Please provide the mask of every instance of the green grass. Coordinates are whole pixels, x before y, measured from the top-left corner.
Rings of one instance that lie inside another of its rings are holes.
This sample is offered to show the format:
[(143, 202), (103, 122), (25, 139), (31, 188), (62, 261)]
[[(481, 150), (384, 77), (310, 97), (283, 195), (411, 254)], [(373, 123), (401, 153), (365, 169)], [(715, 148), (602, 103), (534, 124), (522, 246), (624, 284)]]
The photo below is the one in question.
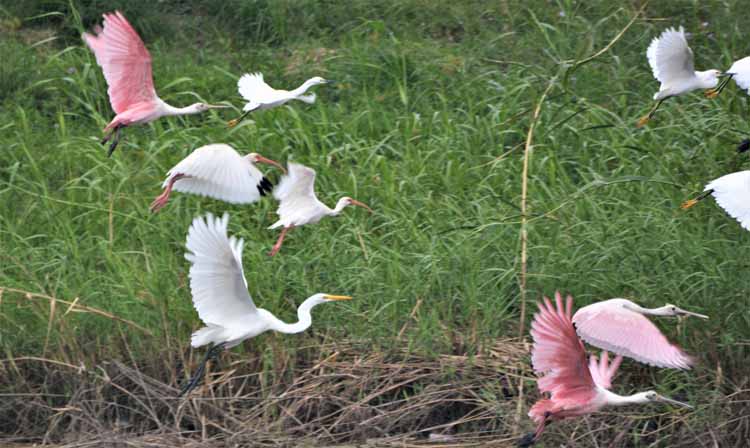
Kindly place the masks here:
[[(550, 80), (557, 77), (537, 124), (529, 176), (528, 303), (559, 290), (574, 294), (577, 306), (612, 297), (629, 297), (648, 307), (670, 303), (712, 316), (709, 321), (659, 322), (671, 337), (699, 357), (699, 375), (654, 370), (650, 382), (668, 391), (688, 382), (687, 393), (697, 402), (710, 370), (721, 364), (733, 383), (746, 374), (750, 320), (750, 235), (709, 200), (685, 213), (678, 206), (713, 178), (747, 167), (746, 157), (734, 154), (734, 146), (748, 131), (748, 98), (733, 85), (714, 101), (696, 93), (666, 102), (648, 129), (635, 129), (635, 120), (647, 110), (658, 87), (647, 65), (644, 48), (665, 26), (683, 24), (691, 33), (697, 68), (723, 68), (749, 52), (742, 20), (742, 1), (654, 3), (609, 52), (576, 69), (564, 83), (565, 68), (605, 46), (626, 24), (636, 10), (597, 2), (461, 2), (410, 0), (373, 7), (361, 0), (347, 8), (330, 2), (231, 2), (217, 10), (198, 0), (184, 3), (127, 2), (124, 12), (143, 36), (153, 56), (155, 84), (161, 97), (172, 104), (226, 101), (240, 108), (235, 81), (245, 71), (262, 71), (273, 86), (291, 87), (316, 74), (339, 82), (316, 90), (319, 101), (311, 106), (300, 103), (257, 114), (234, 130), (224, 124), (235, 112), (213, 112), (201, 117), (163, 119), (148, 126), (129, 128), (112, 160), (98, 141), (111, 113), (101, 72), (77, 35), (112, 5), (27, 2), (0, 7), (0, 286), (40, 293), (101, 309), (145, 326), (152, 336), (93, 314), (70, 313), (60, 304), (51, 318), (49, 302), (5, 291), (0, 302), (0, 346), (8, 356), (45, 356), (70, 360), (127, 359), (122, 336), (143, 360), (184, 345), (200, 323), (191, 306), (183, 244), (191, 219), (207, 212), (231, 214), (230, 232), (245, 238), (244, 265), (255, 302), (289, 321), (294, 317), (293, 307), (314, 292), (354, 295), (355, 301), (316, 308), (312, 331), (282, 341), (291, 348), (334, 338), (368, 341), (373, 350), (392, 350), (399, 331), (408, 324), (409, 348), (426, 356), (453, 351), (471, 353), (500, 336), (517, 335), (520, 297), (520, 204), (523, 145), (533, 107)], [(278, 234), (265, 228), (275, 221), (275, 202), (236, 206), (178, 193), (157, 216), (147, 210), (167, 170), (197, 146), (226, 141), (244, 152), (256, 151), (277, 160), (295, 159), (318, 170), (318, 197), (329, 205), (345, 194), (366, 202), (377, 212), (347, 210), (341, 217), (292, 231), (278, 257), (265, 256)], [(263, 338), (234, 350), (241, 353), (263, 352)], [(408, 318), (419, 299), (415, 320)], [(33, 46), (53, 34), (57, 39)]]

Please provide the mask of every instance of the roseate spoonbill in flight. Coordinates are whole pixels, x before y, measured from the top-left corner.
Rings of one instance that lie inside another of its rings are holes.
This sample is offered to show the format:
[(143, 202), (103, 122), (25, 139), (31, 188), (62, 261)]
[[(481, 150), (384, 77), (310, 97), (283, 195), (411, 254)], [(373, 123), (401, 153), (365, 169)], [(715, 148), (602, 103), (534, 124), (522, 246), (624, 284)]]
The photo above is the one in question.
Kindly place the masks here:
[(684, 202), (681, 206), (682, 209), (689, 209), (708, 196), (712, 194), (716, 201), (725, 211), (728, 214), (739, 222), (744, 229), (750, 230), (750, 170), (745, 170), (726, 175), (712, 181), (705, 188), (703, 193), (697, 197)]
[(275, 229), (279, 227), (283, 227), (279, 237), (269, 254), (271, 256), (275, 255), (281, 247), (286, 234), (290, 229), (307, 224), (312, 224), (316, 223), (326, 216), (338, 216), (345, 207), (352, 205), (363, 207), (372, 213), (372, 209), (365, 204), (349, 197), (341, 197), (335, 207), (331, 209), (317, 199), (314, 190), (314, 185), (316, 173), (313, 169), (297, 163), (288, 162), (288, 173), (283, 176), (273, 192), (274, 197), (280, 202), (277, 212), (280, 218), (277, 222), (270, 226), (269, 229)]
[(616, 298), (595, 303), (579, 309), (572, 318), (577, 334), (586, 342), (598, 348), (631, 358), (643, 363), (659, 367), (682, 369), (689, 369), (693, 360), (678, 347), (671, 344), (661, 332), (645, 315), (662, 316), (691, 316), (707, 319), (708, 316), (684, 310), (670, 304), (657, 308), (650, 309), (641, 307), (628, 299)]
[(283, 166), (277, 162), (266, 158), (256, 153), (252, 153), (242, 156), (232, 146), (225, 144), (210, 144), (198, 148), (169, 170), (162, 186), (165, 190), (153, 200), (150, 209), (155, 213), (167, 204), (172, 190), (206, 196), (236, 204), (247, 204), (255, 202), (272, 190), (273, 185), (256, 166), (257, 163), (266, 163), (277, 167), (285, 172)]
[(718, 77), (722, 75), (721, 71), (713, 69), (705, 71), (695, 71), (693, 63), (693, 53), (687, 43), (683, 26), (678, 29), (668, 28), (658, 37), (654, 38), (647, 49), (647, 57), (655, 78), (661, 83), (659, 91), (653, 97), (657, 102), (647, 115), (641, 118), (637, 124), (638, 128), (646, 125), (659, 107), (667, 98), (680, 95), (698, 89), (708, 89), (715, 88), (718, 83)]
[(311, 309), (317, 305), (333, 301), (350, 300), (352, 297), (319, 293), (305, 300), (297, 309), (298, 322), (289, 324), (280, 320), (267, 310), (256, 307), (248, 291), (242, 263), (242, 253), (244, 241), (227, 235), (229, 215), (225, 213), (221, 219), (209, 213), (206, 217), (196, 217), (188, 231), (185, 257), (191, 264), (189, 275), (193, 304), (200, 318), (207, 325), (191, 335), (191, 347), (197, 347), (212, 344), (190, 381), (181, 389), (180, 396), (197, 386), (204, 373), (206, 362), (220, 353), (224, 349), (233, 347), (268, 330), (290, 334), (299, 333), (310, 327), (312, 322)]
[(332, 81), (319, 77), (310, 78), (297, 88), (291, 91), (283, 90), (278, 90), (271, 87), (264, 81), (262, 73), (246, 73), (238, 81), (238, 89), (240, 94), (248, 102), (243, 108), (244, 113), (239, 118), (229, 121), (228, 126), (233, 127), (240, 123), (248, 114), (254, 111), (268, 109), (282, 105), (291, 100), (299, 100), (309, 104), (315, 103), (316, 95), (313, 93), (305, 95), (306, 90), (316, 85), (331, 83)]
[(572, 308), (572, 297), (568, 296), (564, 304), (559, 292), (555, 293), (555, 306), (545, 296), (543, 304), (539, 304), (539, 313), (535, 314), (531, 332), (534, 341), (532, 349), (532, 363), (534, 371), (541, 377), (536, 381), (540, 392), (549, 393), (549, 398), (543, 398), (536, 402), (528, 414), (537, 424), (536, 431), (527, 435), (518, 444), (525, 447), (534, 444), (538, 439), (548, 423), (567, 418), (585, 415), (596, 412), (607, 406), (617, 406), (655, 402), (663, 402), (692, 409), (690, 405), (665, 397), (653, 391), (646, 391), (627, 396), (619, 395), (610, 391), (612, 381), (623, 358), (619, 354), (610, 364), (608, 352), (603, 351), (599, 360), (594, 354), (588, 358), (582, 342), (577, 335), (571, 318)]
[(151, 57), (139, 35), (119, 11), (103, 15), (103, 28), (96, 26), (95, 34), (83, 33), (82, 38), (94, 53), (97, 63), (101, 67), (108, 86), (108, 93), (111, 105), (117, 116), (104, 128), (105, 136), (102, 145), (111, 139), (108, 156), (112, 154), (119, 142), (121, 129), (132, 124), (144, 124), (164, 116), (202, 113), (210, 109), (223, 108), (227, 106), (196, 103), (179, 109), (166, 103), (157, 96), (153, 83)]
[(726, 77), (716, 88), (705, 91), (705, 96), (709, 98), (713, 98), (720, 94), (730, 81), (730, 80), (734, 79), (737, 86), (744, 90), (750, 95), (750, 57), (746, 57), (734, 62), (730, 68), (730, 69), (723, 73)]

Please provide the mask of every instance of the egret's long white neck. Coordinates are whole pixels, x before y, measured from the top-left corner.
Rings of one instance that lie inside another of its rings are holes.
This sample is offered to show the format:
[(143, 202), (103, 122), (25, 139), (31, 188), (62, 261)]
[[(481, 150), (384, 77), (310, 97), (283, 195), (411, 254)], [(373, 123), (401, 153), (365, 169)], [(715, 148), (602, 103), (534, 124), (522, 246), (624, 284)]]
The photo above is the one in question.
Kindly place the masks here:
[(299, 306), (297, 311), (298, 317), (298, 322), (292, 324), (286, 323), (271, 315), (273, 318), (270, 323), (270, 328), (276, 331), (289, 334), (298, 333), (304, 331), (311, 326), (312, 320), (311, 313), (311, 309), (318, 304), (324, 302), (314, 296), (307, 299)]
[(312, 79), (309, 79), (302, 84), (302, 85), (295, 89), (290, 92), (293, 96), (298, 96), (302, 95), (311, 87), (315, 84)]

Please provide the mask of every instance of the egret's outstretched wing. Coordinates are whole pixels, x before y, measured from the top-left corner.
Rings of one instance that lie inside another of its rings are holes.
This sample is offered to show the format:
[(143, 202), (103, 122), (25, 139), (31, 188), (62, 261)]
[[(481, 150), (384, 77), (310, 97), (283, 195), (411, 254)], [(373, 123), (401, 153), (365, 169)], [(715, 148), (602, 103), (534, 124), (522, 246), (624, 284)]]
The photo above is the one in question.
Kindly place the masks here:
[(227, 327), (229, 323), (255, 317), (258, 311), (247, 289), (247, 283), (243, 274), (242, 259), (243, 240), (227, 236), (227, 228), (229, 215), (225, 213), (221, 219), (209, 213), (205, 218), (201, 217), (195, 218), (188, 232), (186, 246), (188, 250), (184, 257), (191, 263), (189, 274), (193, 303), (200, 317), (205, 323)]
[(544, 392), (550, 392), (555, 402), (562, 403), (569, 399), (578, 403), (582, 402), (573, 399), (588, 399), (595, 391), (595, 384), (590, 371), (583, 344), (578, 337), (571, 321), (572, 297), (568, 296), (565, 305), (560, 294), (556, 291), (555, 298), (556, 306), (552, 305), (548, 298), (544, 297), (544, 303), (539, 305), (539, 313), (535, 314), (532, 324), (531, 334), (534, 341), (532, 349), (532, 366), (536, 373), (543, 376), (537, 380), (539, 391)]
[(593, 353), (589, 358), (589, 370), (596, 385), (605, 389), (610, 389), (612, 385), (612, 381), (622, 361), (623, 357), (619, 355), (609, 364), (609, 353), (606, 351), (602, 351), (600, 360)]
[(647, 53), (647, 57), (655, 78), (663, 84), (667, 84), (674, 81), (687, 78), (694, 76), (693, 53), (689, 47), (685, 36), (683, 27), (680, 27), (678, 31), (673, 28), (666, 29), (660, 36), (653, 39), (648, 48)]
[(152, 76), (152, 64), (150, 55), (143, 42), (137, 33), (120, 12), (104, 14), (103, 28), (95, 28), (96, 35), (88, 33), (83, 33), (82, 38), (94, 53), (98, 64), (102, 67), (103, 73), (108, 85), (108, 93), (113, 110), (118, 114), (123, 112), (130, 106), (139, 102), (155, 100), (156, 96)]
[[(262, 73), (256, 72), (258, 73), (244, 74), (238, 81), (238, 89), (241, 96), (252, 105), (255, 104), (260, 105), (278, 100), (278, 91), (270, 87), (264, 80)], [(246, 110), (248, 110), (246, 105)]]
[(683, 369), (689, 369), (693, 360), (678, 347), (670, 343), (657, 327), (644, 315), (608, 301), (593, 304), (579, 309), (573, 317), (573, 322), (578, 335), (586, 342), (601, 349), (610, 351), (636, 360), (640, 362), (660, 367)]
[(713, 190), (712, 194), (717, 202), (729, 215), (737, 220), (745, 230), (750, 230), (750, 170), (746, 170), (729, 174), (721, 177), (711, 182), (706, 186), (705, 191)]
[(173, 189), (178, 191), (206, 196), (232, 203), (245, 204), (256, 202), (260, 199), (262, 191), (259, 187), (263, 180), (263, 174), (255, 165), (229, 145), (223, 144), (210, 144), (198, 148), (168, 171), (163, 187), (167, 186), (171, 177), (178, 174), (183, 174), (190, 177), (182, 178), (175, 183)]

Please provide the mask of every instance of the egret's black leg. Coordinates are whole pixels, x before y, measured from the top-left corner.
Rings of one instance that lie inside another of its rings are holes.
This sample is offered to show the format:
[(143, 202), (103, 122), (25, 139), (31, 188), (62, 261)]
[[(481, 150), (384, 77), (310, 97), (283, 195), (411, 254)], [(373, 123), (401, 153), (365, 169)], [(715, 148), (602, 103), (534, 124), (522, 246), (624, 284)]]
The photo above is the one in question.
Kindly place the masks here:
[(206, 354), (191, 378), (185, 386), (183, 387), (178, 395), (180, 397), (188, 393), (193, 389), (198, 386), (204, 375), (205, 371), (205, 367), (208, 361), (218, 356), (224, 348), (224, 344), (217, 344), (207, 351)]
[(722, 80), (720, 84), (716, 88), (705, 91), (705, 96), (708, 98), (714, 98), (720, 94), (729, 83), (734, 75), (735, 74), (728, 74), (725, 79)]
[(228, 121), (228, 125), (230, 128), (235, 126), (239, 124), (248, 114), (253, 111), (252, 110), (246, 111), (239, 117), (239, 118)]
[(117, 126), (113, 132), (115, 134), (111, 144), (108, 151), (108, 157), (111, 157), (112, 154), (116, 148), (119, 143), (121, 135), (121, 130), (122, 126)]
[(691, 199), (681, 204), (681, 209), (686, 210), (694, 206), (695, 205), (700, 201), (712, 194), (715, 191), (712, 189), (704, 192), (700, 195), (693, 199)]
[(637, 124), (637, 127), (643, 127), (652, 117), (658, 109), (660, 106), (667, 98), (662, 98), (662, 99), (658, 101), (654, 107), (652, 108), (648, 114), (640, 119)]

